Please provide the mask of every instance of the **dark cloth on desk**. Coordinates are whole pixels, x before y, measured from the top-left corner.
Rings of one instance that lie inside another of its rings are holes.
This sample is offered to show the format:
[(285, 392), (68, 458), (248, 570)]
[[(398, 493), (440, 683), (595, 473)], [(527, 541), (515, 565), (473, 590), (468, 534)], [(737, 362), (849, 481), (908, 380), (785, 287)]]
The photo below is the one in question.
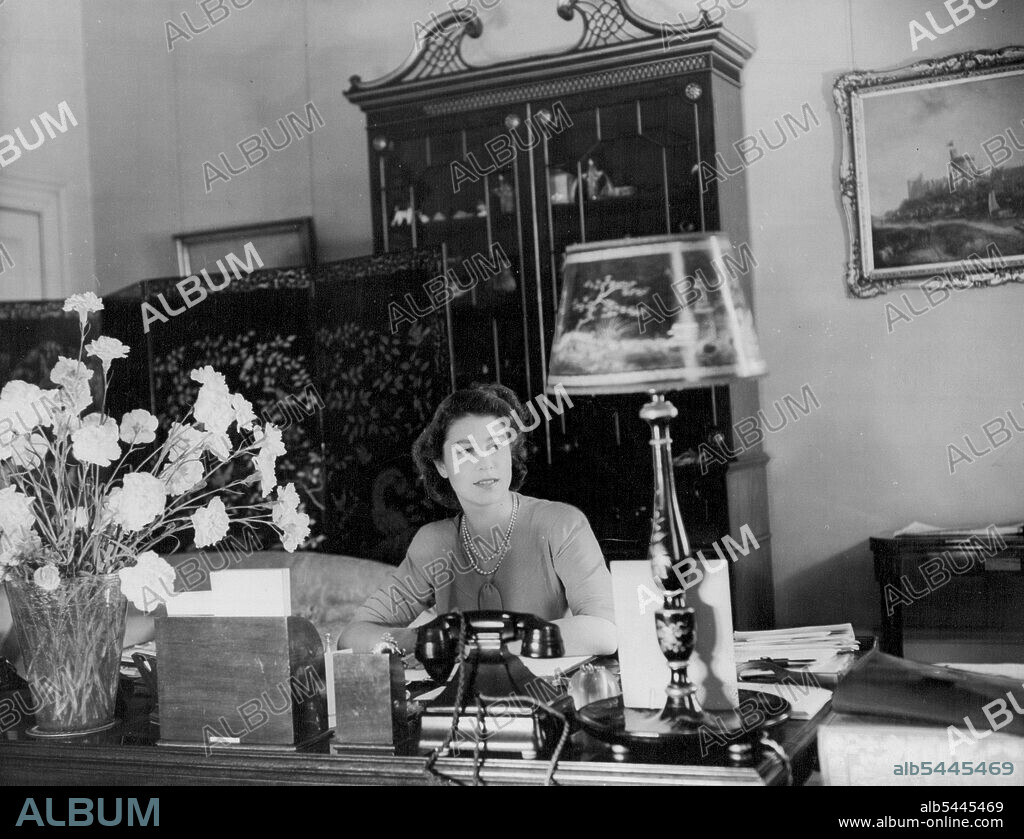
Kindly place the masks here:
[(429, 524), (417, 531), (404, 560), (385, 584), (356, 611), (353, 620), (396, 626), (406, 626), (425, 609), (434, 606), (439, 614), (458, 609), (465, 611), (478, 610), (480, 590), (489, 580), (500, 593), (502, 610), (530, 613), (549, 621), (572, 615), (590, 615), (614, 622), (610, 574), (596, 538), (584, 514), (571, 505), (519, 495), (520, 509), (508, 552), (495, 575), (489, 578), (473, 570), (459, 537), (458, 516)]
[[(874, 651), (865, 656), (840, 683), (833, 697), (833, 709), (838, 713), (870, 715), (956, 726), (963, 729), (967, 718), (976, 731), (992, 731), (994, 725), (983, 709), (988, 706), (999, 731), (1024, 736), (1024, 717), (1013, 704), (1024, 709), (1024, 685), (1018, 680), (916, 662)], [(1011, 719), (1004, 723), (1007, 712)]]

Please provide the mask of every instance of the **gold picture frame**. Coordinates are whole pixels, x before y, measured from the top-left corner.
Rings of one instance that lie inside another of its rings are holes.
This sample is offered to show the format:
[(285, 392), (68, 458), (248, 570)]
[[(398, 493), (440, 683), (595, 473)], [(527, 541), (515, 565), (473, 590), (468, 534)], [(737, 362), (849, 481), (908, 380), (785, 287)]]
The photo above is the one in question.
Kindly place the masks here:
[(872, 297), (902, 285), (926, 283), (929, 288), (970, 288), (1024, 281), (1024, 127), (1019, 106), (1024, 97), (1024, 47), (1016, 46), (996, 50), (964, 53), (883, 72), (850, 72), (838, 78), (832, 90), (844, 138), (839, 186), (851, 245), (845, 283), (851, 296)]

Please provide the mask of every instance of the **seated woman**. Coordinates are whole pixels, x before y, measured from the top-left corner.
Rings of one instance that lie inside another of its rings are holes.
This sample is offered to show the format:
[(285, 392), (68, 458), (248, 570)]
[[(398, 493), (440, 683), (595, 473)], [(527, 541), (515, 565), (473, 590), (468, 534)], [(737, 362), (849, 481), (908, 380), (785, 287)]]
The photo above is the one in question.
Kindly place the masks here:
[(394, 642), (405, 652), (414, 650), (417, 631), (408, 625), (431, 605), (440, 614), (458, 609), (464, 611), (491, 609), (529, 613), (559, 625), (567, 655), (600, 655), (615, 652), (616, 641), (610, 576), (599, 545), (583, 513), (570, 505), (524, 496), (517, 492), (526, 476), (526, 437), (514, 427), (523, 427), (523, 408), (513, 391), (498, 384), (455, 391), (439, 405), (431, 422), (414, 443), (413, 455), (431, 498), (458, 512), (454, 517), (428, 524), (416, 532), (403, 562), (386, 583), (359, 608), (340, 638), (338, 647), (367, 652), (383, 640)]

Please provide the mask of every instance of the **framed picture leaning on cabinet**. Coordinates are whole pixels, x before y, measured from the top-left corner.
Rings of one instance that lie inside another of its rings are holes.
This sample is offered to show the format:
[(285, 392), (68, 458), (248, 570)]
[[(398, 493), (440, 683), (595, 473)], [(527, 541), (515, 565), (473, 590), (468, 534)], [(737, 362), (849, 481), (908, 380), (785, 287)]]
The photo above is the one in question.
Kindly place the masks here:
[(232, 254), (250, 264), (253, 259), (259, 268), (315, 267), (317, 263), (316, 240), (312, 217), (302, 217), (271, 222), (212, 229), (174, 235), (180, 276), (187, 277), (203, 270), (214, 270), (219, 260), (225, 260)]

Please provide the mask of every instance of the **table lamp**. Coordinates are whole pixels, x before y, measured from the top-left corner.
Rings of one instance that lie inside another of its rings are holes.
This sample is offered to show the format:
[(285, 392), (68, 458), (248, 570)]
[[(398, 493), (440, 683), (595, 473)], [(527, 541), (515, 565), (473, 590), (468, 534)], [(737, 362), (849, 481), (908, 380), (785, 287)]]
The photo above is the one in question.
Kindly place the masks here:
[(604, 241), (567, 247), (562, 293), (553, 342), (547, 387), (550, 393), (557, 385), (571, 395), (649, 393), (651, 398), (639, 414), (650, 426), (654, 487), (648, 557), (654, 577), (663, 592), (663, 606), (654, 613), (658, 640), (671, 672), (666, 704), (657, 724), (668, 732), (696, 731), (703, 719), (695, 688), (686, 674), (698, 631), (693, 606), (686, 606), (686, 588), (675, 568), (692, 556), (676, 495), (669, 426), (679, 411), (663, 396), (665, 391), (714, 385), (762, 375), (767, 371), (759, 350), (752, 317), (734, 273), (730, 271), (730, 243), (723, 233), (698, 233)]

